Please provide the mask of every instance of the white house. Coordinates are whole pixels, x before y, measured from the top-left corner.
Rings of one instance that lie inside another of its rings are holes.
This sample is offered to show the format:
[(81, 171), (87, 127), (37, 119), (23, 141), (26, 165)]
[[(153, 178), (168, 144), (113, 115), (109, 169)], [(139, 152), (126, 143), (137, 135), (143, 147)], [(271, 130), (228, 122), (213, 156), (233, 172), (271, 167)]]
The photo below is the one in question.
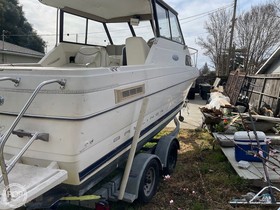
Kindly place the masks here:
[(37, 63), (44, 55), (44, 53), (43, 53), (26, 48), (18, 46), (19, 45), (11, 44), (11, 43), (0, 40), (0, 62), (1, 64), (14, 63)]
[(280, 74), (280, 46), (279, 46), (270, 57), (256, 73), (257, 74)]

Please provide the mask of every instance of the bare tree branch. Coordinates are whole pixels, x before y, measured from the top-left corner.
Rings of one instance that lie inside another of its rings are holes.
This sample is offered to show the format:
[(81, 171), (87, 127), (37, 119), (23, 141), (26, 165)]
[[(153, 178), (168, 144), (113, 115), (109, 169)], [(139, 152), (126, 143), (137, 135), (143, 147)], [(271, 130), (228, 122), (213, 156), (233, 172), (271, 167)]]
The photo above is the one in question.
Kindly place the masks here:
[[(241, 13), (237, 19), (234, 42), (234, 47), (236, 48), (234, 61), (231, 61), (231, 68), (237, 67), (241, 63), (243, 63), (245, 71), (251, 74), (255, 73), (280, 43), (280, 35), (279, 31), (280, 19), (280, 0), (272, 0), (268, 3), (252, 7), (250, 11)], [(209, 16), (209, 20), (205, 24), (205, 28), (208, 34), (207, 38), (198, 37), (198, 44), (205, 49), (204, 55), (209, 57), (215, 68), (218, 76), (225, 75), (226, 65), (227, 65), (226, 60), (228, 55), (230, 31), (229, 30), (231, 23), (231, 13), (224, 10), (213, 14)]]
[(268, 57), (271, 53), (275, 46), (280, 41), (280, 37), (279, 28), (280, 20), (277, 16), (277, 11), (274, 5), (270, 4), (265, 4), (267, 5), (263, 5), (252, 7), (251, 11), (244, 13), (240, 15), (237, 21), (237, 32), (236, 43), (239, 49), (245, 49), (246, 53), (244, 64), (244, 69), (249, 73), (255, 73)]
[(210, 15), (209, 17), (209, 21), (205, 23), (205, 28), (208, 33), (206, 40), (201, 37), (198, 38), (198, 45), (205, 49), (204, 55), (208, 56), (210, 59), (216, 70), (217, 74), (217, 75), (221, 75), (222, 73), (225, 69), (226, 68), (225, 63), (226, 60), (225, 53), (228, 48), (229, 38), (229, 30), (231, 22), (230, 19), (230, 14), (226, 11), (224, 10)]

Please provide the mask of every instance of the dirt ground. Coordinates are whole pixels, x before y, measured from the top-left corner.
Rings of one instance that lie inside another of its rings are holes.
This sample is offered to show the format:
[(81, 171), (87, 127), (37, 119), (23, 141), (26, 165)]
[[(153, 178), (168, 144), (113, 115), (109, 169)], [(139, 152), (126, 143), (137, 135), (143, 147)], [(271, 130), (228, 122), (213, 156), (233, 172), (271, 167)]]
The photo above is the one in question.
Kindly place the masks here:
[[(174, 173), (169, 177), (163, 177), (159, 187), (159, 190), (150, 203), (146, 204), (137, 203), (129, 204), (120, 202), (111, 204), (111, 210), (132, 209), (141, 209), (150, 210), (154, 209), (179, 210), (204, 210), (209, 209), (217, 210), (236, 209), (240, 210), (247, 209), (269, 209), (267, 208), (254, 206), (255, 207), (234, 207), (229, 204), (229, 201), (235, 198), (240, 198), (248, 192), (258, 192), (259, 189), (255, 188), (250, 182), (242, 179), (237, 175), (216, 143), (208, 132), (204, 130), (193, 130), (181, 129), (179, 136), (180, 142), (180, 148), (177, 165)], [(270, 209), (278, 209), (278, 207), (268, 208)]]

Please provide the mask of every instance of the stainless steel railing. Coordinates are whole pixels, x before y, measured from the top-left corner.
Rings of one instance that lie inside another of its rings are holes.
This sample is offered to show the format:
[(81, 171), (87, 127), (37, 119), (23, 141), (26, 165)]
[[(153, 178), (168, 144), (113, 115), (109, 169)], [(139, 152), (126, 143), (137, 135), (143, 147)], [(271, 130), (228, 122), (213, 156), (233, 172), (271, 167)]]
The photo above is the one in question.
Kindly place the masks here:
[[(12, 169), (15, 165), (17, 161), (21, 158), (24, 153), (34, 141), (36, 139), (38, 139), (39, 133), (31, 134), (31, 138), (9, 165), (10, 166), (6, 166), (5, 160), (4, 157), (4, 148), (7, 141), (9, 137), (12, 133), (24, 114), (31, 104), (41, 89), (45, 86), (54, 83), (58, 83), (62, 89), (63, 88), (65, 87), (66, 81), (62, 79), (54, 79), (52, 80), (48, 80), (43, 82), (38, 85), (16, 118), (10, 127), (0, 138), (0, 162), (2, 174), (0, 182), (4, 179), (4, 184), (7, 190), (6, 191), (6, 195), (8, 200), (12, 199), (11, 198), (11, 195), (9, 187), (9, 183), (8, 174)], [(20, 79), (15, 79), (8, 77), (2, 77), (4, 78), (0, 78), (0, 81), (9, 80), (17, 84), (19, 83)]]

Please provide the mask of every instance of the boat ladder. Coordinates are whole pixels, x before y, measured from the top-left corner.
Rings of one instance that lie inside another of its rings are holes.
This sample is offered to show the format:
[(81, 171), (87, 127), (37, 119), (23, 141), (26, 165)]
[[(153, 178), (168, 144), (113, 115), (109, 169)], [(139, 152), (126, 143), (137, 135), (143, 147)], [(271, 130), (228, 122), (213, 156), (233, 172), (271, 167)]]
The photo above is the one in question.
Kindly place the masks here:
[[(18, 162), (23, 155), (32, 144), (36, 140), (49, 141), (49, 134), (37, 132), (33, 133), (22, 130), (14, 130), (17, 125), (39, 92), (44, 86), (55, 83), (59, 84), (61, 89), (65, 87), (66, 81), (62, 79), (54, 79), (41, 82), (36, 88), (33, 92), (30, 97), (25, 104), (8, 130), (2, 135), (0, 133), (0, 159), (1, 171), (2, 175), (0, 177), (0, 191), (4, 192), (5, 189), (7, 204), (12, 200), (12, 195), (9, 177), (10, 171), (15, 172), (11, 175), (14, 183), (22, 184), (28, 192), (28, 197), (24, 200), (27, 202), (35, 198), (38, 193), (38, 189), (34, 191), (27, 182), (29, 182), (34, 179), (34, 175), (40, 176), (45, 180), (36, 181), (40, 183), (32, 184), (34, 188), (41, 184), (42, 188), (39, 191), (41, 194), (47, 191), (49, 187), (53, 187), (67, 179), (67, 172), (63, 170), (58, 169), (54, 170), (56, 163), (52, 163), (52, 166), (45, 168), (37, 167), (19, 163)], [(31, 138), (28, 141), (20, 151), (20, 152), (8, 161), (5, 161), (4, 156), (4, 148), (7, 141), (11, 134), (17, 135), (19, 137), (27, 137)], [(19, 86), (20, 78), (2, 77), (0, 81), (12, 81), (16, 87)], [(19, 181), (23, 179), (21, 174), (24, 170), (30, 178), (23, 182)], [(4, 103), (4, 98), (0, 96), (0, 105)], [(2, 181), (4, 181), (4, 186), (1, 186)], [(0, 209), (3, 209), (4, 206), (0, 205)], [(51, 178), (53, 182), (49, 184)], [(7, 205), (7, 209), (8, 208), (12, 205)], [(45, 186), (47, 181), (48, 187)], [(2, 201), (1, 197), (0, 194), (0, 200)], [(12, 206), (13, 207), (20, 207), (18, 206)], [(57, 179), (53, 178), (57, 176)], [(12, 171), (13, 167), (15, 169)]]

